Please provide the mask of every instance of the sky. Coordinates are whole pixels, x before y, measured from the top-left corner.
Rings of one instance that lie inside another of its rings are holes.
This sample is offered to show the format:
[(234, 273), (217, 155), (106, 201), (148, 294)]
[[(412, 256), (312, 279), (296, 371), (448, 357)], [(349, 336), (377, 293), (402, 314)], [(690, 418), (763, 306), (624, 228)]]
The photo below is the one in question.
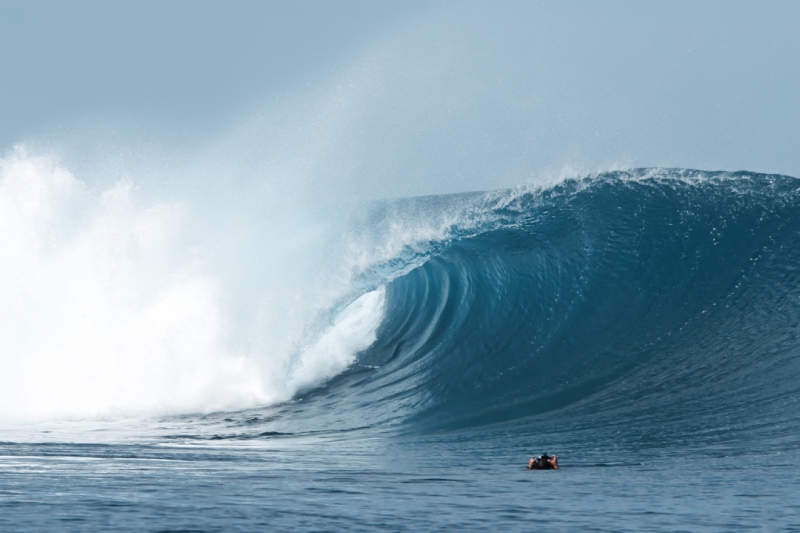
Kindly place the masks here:
[(374, 198), (481, 190), (529, 183), (545, 176), (629, 167), (657, 166), (778, 173), (800, 176), (800, 2), (691, 2), (462, 2), (458, 1), (220, 2), (178, 0), (158, 2), (0, 0), (0, 154), (21, 143), (31, 150), (56, 153), (69, 168), (80, 173), (130, 173), (142, 180), (169, 181), (171, 175), (208, 173), (222, 180), (264, 180), (328, 194)]

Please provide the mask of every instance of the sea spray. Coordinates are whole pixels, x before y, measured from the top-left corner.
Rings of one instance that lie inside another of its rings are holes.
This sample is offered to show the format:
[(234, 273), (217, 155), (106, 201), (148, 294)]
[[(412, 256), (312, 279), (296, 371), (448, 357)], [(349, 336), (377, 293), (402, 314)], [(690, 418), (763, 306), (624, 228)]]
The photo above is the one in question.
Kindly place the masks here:
[[(304, 228), (295, 228), (294, 240), (257, 233), (247, 236), (257, 241), (234, 245), (241, 222), (225, 227), (225, 215), (202, 213), (189, 201), (158, 202), (143, 200), (136, 183), (127, 179), (91, 186), (47, 157), (30, 155), (20, 147), (0, 162), (0, 385), (0, 418), (7, 420), (137, 416), (239, 409), (289, 400), (298, 390), (322, 383), (351, 364), (356, 352), (369, 346), (382, 315), (382, 290), (365, 296), (348, 308), (347, 304), (365, 292), (354, 292), (343, 269), (331, 264), (322, 277), (345, 276), (322, 291), (313, 291), (323, 283), (312, 278), (314, 261), (303, 262), (303, 252), (324, 250), (328, 235), (311, 229), (309, 237), (297, 244)], [(251, 256), (264, 257), (263, 250), (248, 253), (254, 244), (268, 248), (267, 257), (256, 266)], [(198, 232), (196, 227), (216, 223), (217, 233)], [(268, 221), (254, 224), (260, 230), (274, 228)], [(235, 257), (219, 257), (222, 250)]]

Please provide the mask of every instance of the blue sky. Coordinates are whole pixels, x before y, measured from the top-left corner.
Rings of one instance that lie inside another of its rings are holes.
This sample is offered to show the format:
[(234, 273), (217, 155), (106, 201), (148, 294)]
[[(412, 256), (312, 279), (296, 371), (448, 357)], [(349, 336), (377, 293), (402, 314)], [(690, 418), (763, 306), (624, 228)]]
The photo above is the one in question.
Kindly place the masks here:
[(255, 174), (298, 165), (309, 181), (321, 179), (372, 196), (425, 194), (508, 186), (567, 169), (580, 172), (630, 166), (663, 166), (784, 173), (800, 177), (800, 3), (794, 2), (283, 2), (118, 2), (96, 1), (50, 2), (0, 1), (0, 143), (5, 151), (16, 143), (55, 146), (75, 159), (141, 142), (191, 158), (199, 153), (226, 154)]

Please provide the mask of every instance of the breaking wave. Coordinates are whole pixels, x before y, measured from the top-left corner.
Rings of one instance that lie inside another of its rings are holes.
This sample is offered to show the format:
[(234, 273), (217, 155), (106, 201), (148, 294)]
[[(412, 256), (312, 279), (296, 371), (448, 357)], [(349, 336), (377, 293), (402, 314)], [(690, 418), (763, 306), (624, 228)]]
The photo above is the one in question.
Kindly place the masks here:
[[(0, 415), (7, 419), (68, 418), (173, 415), (191, 426), (201, 418), (216, 438), (223, 433), (238, 438), (373, 428), (419, 432), (457, 430), (511, 424), (519, 430), (552, 427), (555, 419), (560, 429), (639, 427), (642, 434), (718, 435), (732, 428), (754, 435), (789, 435), (797, 429), (800, 391), (800, 181), (787, 176), (664, 169), (618, 171), (517, 189), (382, 201), (353, 209), (303, 245), (277, 246), (256, 271), (226, 270), (210, 259), (216, 241), (191, 238), (192, 206), (178, 202), (143, 204), (125, 182), (95, 193), (66, 171), (36, 158), (17, 156), (4, 161), (0, 183), (0, 307), (2, 358)], [(250, 237), (261, 239), (274, 228), (267, 223)], [(246, 251), (278, 241), (247, 242)], [(243, 294), (260, 304), (236, 306)]]
[(675, 434), (676, 428), (710, 434), (722, 428), (758, 428), (757, 433), (788, 435), (798, 424), (797, 400), (800, 389), (800, 181), (786, 176), (657, 169), (606, 173), (544, 187), (388, 202), (372, 210), (372, 227), (386, 227), (407, 234), (395, 220), (428, 220), (428, 228), (439, 228), (437, 238), (420, 239), (396, 251), (395, 259), (364, 272), (365, 279), (386, 278), (386, 314), (373, 345), (359, 355), (357, 364), (323, 388), (288, 408), (293, 418), (307, 418), (315, 427), (398, 426), (415, 431), (473, 428), (505, 422), (524, 430), (557, 419), (559, 427), (641, 425)]

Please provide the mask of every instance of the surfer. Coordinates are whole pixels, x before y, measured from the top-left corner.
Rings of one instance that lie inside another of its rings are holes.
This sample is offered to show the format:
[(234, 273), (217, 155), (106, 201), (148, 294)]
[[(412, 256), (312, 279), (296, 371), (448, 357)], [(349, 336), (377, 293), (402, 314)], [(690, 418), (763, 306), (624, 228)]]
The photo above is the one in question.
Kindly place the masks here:
[(550, 457), (546, 452), (539, 457), (533, 458), (530, 459), (527, 469), (532, 470), (538, 470), (559, 469), (557, 455)]

